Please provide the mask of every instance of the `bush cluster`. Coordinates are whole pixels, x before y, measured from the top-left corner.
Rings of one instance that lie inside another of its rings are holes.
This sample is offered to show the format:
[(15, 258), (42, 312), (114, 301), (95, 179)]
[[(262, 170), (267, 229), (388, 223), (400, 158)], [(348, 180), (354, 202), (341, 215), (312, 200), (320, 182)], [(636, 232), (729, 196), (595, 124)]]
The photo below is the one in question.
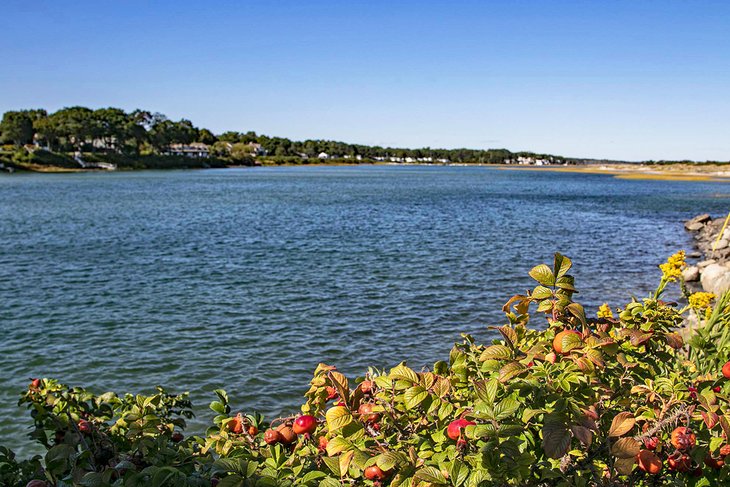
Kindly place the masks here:
[[(257, 486), (458, 486), (587, 486), (730, 485), (730, 423), (728, 413), (730, 366), (730, 296), (689, 295), (680, 276), (685, 256), (680, 251), (659, 267), (663, 275), (654, 294), (616, 309), (603, 304), (594, 319), (587, 316), (583, 307), (573, 300), (576, 291), (569, 258), (556, 254), (553, 265), (538, 265), (529, 272), (537, 284), (528, 294), (511, 297), (503, 307), (507, 323), (494, 329), (498, 338), (482, 346), (465, 334), (446, 360), (436, 362), (431, 369), (412, 370), (404, 362), (389, 370), (371, 370), (353, 382), (331, 365), (318, 365), (299, 414), (269, 421), (256, 414), (233, 413), (226, 392), (220, 389), (210, 407), (216, 414), (205, 436), (184, 436), (185, 421), (194, 415), (187, 395), (172, 395), (160, 388), (153, 396), (104, 394), (98, 395), (48, 379), (34, 379), (19, 402), (29, 408), (35, 427), (30, 437), (47, 449), (46, 455), (19, 462), (8, 449), (0, 449), (0, 484), (12, 486)], [(678, 282), (687, 299), (687, 306), (661, 300), (667, 285)], [(699, 325), (685, 327), (691, 314)]]

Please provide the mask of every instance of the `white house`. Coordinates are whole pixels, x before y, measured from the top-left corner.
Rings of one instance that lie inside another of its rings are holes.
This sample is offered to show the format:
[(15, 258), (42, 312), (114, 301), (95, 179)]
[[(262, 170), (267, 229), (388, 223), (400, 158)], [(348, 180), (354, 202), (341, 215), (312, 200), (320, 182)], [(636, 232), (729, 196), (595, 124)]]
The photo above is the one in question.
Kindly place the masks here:
[(164, 153), (165, 155), (184, 156), (194, 158), (209, 158), (209, 147), (205, 144), (196, 142), (189, 144), (170, 144), (168, 148)]
[(318, 156), (319, 159), (326, 160), (330, 158), (330, 157), (327, 153), (323, 152), (320, 152)]

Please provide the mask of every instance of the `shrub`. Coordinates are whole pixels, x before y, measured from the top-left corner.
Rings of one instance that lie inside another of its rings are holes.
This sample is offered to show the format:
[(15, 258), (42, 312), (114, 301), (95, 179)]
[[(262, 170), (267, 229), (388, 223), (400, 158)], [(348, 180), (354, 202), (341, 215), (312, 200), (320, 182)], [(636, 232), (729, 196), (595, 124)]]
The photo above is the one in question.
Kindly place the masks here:
[[(661, 266), (662, 278), (654, 295), (614, 310), (605, 304), (593, 320), (573, 298), (576, 291), (569, 258), (556, 254), (553, 266), (538, 265), (529, 272), (538, 284), (529, 294), (512, 296), (503, 307), (508, 324), (494, 328), (500, 337), (483, 346), (467, 335), (453, 347), (447, 361), (437, 361), (430, 370), (415, 371), (403, 363), (387, 371), (372, 369), (354, 383), (330, 365), (318, 365), (299, 415), (267, 422), (259, 415), (232, 414), (226, 391), (219, 390), (211, 408), (217, 415), (204, 437), (182, 437), (181, 433), (192, 412), (187, 396), (170, 395), (160, 388), (155, 396), (94, 395), (80, 388), (69, 388), (49, 379), (34, 381), (20, 401), (30, 409), (36, 428), (31, 436), (48, 449), (45, 457), (18, 463), (7, 450), (0, 450), (0, 478), (8, 485), (22, 485), (31, 478), (44, 479), (51, 485), (147, 485), (290, 486), (334, 487), (344, 485), (437, 486), (588, 486), (725, 485), (730, 479), (726, 458), (730, 454), (727, 382), (720, 371), (728, 356), (730, 297), (722, 295), (712, 307), (712, 295), (687, 295), (689, 304), (683, 307), (661, 299), (667, 285), (680, 279), (685, 256), (679, 252)], [(693, 312), (703, 321), (685, 343), (684, 317)], [(529, 326), (542, 315), (537, 327)]]

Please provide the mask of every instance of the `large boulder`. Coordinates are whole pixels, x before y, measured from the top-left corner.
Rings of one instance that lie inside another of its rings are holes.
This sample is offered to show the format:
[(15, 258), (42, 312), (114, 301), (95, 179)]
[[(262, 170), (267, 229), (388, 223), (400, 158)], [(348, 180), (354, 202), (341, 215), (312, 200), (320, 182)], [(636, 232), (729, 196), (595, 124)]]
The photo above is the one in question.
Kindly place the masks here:
[(719, 264), (710, 264), (702, 271), (701, 280), (702, 287), (707, 291), (719, 296), (729, 289), (730, 291), (730, 268)]
[(691, 282), (698, 281), (700, 277), (700, 272), (698, 266), (690, 266), (685, 269), (682, 272), (683, 279), (687, 282)]
[(685, 223), (685, 229), (693, 231), (699, 230), (703, 228), (705, 223), (706, 223), (712, 220), (709, 214), (702, 214), (696, 216)]

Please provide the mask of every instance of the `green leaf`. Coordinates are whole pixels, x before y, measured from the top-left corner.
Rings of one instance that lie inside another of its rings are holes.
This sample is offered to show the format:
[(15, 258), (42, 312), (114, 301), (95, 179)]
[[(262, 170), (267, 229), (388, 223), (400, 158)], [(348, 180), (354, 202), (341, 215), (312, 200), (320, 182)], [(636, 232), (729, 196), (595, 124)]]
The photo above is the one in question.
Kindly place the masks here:
[(443, 475), (436, 467), (427, 466), (422, 468), (415, 473), (414, 478), (420, 481), (440, 485), (447, 485), (448, 482)]
[(339, 436), (336, 436), (330, 440), (327, 444), (326, 451), (329, 456), (335, 456), (343, 451), (348, 450), (353, 448), (353, 444), (348, 440)]
[(438, 377), (433, 387), (433, 391), (438, 397), (443, 397), (449, 393), (451, 389), (451, 384), (448, 379), (443, 377)]
[(532, 298), (537, 299), (545, 299), (549, 298), (553, 296), (553, 291), (545, 286), (540, 285), (535, 287), (531, 295)]
[(524, 372), (527, 369), (524, 365), (516, 361), (508, 363), (500, 369), (499, 374), (499, 381), (504, 383), (517, 376)]
[(398, 380), (404, 380), (415, 384), (419, 382), (418, 375), (411, 369), (404, 364), (406, 363), (402, 363), (390, 370), (390, 374), (391, 378)]
[(497, 394), (499, 385), (499, 381), (496, 379), (492, 379), (485, 381), (478, 381), (474, 383), (474, 387), (478, 398), (485, 402), (489, 404), (493, 404)]
[(544, 286), (554, 286), (555, 282), (555, 277), (552, 272), (548, 266), (544, 264), (541, 264), (534, 267), (529, 271), (529, 275), (540, 284)]
[(578, 292), (574, 286), (574, 276), (565, 275), (556, 279), (556, 287), (557, 287), (565, 291)]
[(547, 456), (555, 459), (560, 458), (568, 452), (570, 445), (572, 436), (562, 416), (553, 414), (549, 414), (545, 416), (545, 422), (543, 428), (543, 448)]
[(303, 484), (307, 484), (314, 481), (324, 478), (326, 475), (324, 472), (315, 470), (307, 473), (303, 476), (301, 481)]
[(495, 406), (494, 411), (495, 417), (497, 421), (503, 420), (510, 417), (516, 412), (520, 405), (518, 401), (510, 397), (507, 397), (501, 401)]
[(328, 428), (331, 433), (336, 431), (351, 423), (353, 419), (351, 412), (344, 406), (335, 406), (327, 411), (325, 416)]
[(382, 453), (376, 457), (376, 465), (384, 471), (388, 471), (403, 463), (407, 461), (403, 455), (397, 452), (387, 451)]
[(407, 409), (412, 409), (416, 407), (422, 403), (428, 396), (428, 392), (424, 388), (420, 386), (415, 386), (406, 390), (404, 394), (404, 402)]
[(65, 444), (59, 444), (48, 450), (45, 457), (46, 469), (55, 475), (63, 473), (66, 469), (69, 458), (75, 453), (75, 449), (71, 445)]
[(335, 476), (339, 477), (341, 476), (340, 469), (340, 463), (338, 457), (323, 457), (322, 459), (330, 470)]
[(217, 413), (221, 415), (224, 415), (228, 413), (228, 411), (226, 411), (226, 405), (218, 401), (212, 401), (210, 404), (210, 409)]
[(572, 261), (567, 257), (561, 254), (556, 252), (554, 258), (554, 271), (555, 275), (559, 278), (565, 275), (569, 270), (572, 266)]
[(561, 342), (562, 348), (562, 353), (567, 353), (572, 350), (581, 346), (582, 346), (583, 342), (581, 336), (575, 333), (567, 333), (563, 335)]
[(578, 303), (569, 303), (566, 308), (569, 313), (577, 318), (581, 323), (581, 324), (586, 325), (586, 321), (585, 312), (583, 306)]
[(501, 359), (508, 359), (512, 358), (512, 350), (508, 347), (504, 345), (496, 344), (488, 347), (481, 353), (480, 357), (480, 361), (484, 361), (494, 359), (500, 360)]
[(222, 478), (218, 483), (218, 487), (243, 487), (245, 480), (241, 475), (235, 474)]
[(324, 479), (319, 483), (319, 487), (341, 487), (341, 482), (331, 477), (328, 477)]

